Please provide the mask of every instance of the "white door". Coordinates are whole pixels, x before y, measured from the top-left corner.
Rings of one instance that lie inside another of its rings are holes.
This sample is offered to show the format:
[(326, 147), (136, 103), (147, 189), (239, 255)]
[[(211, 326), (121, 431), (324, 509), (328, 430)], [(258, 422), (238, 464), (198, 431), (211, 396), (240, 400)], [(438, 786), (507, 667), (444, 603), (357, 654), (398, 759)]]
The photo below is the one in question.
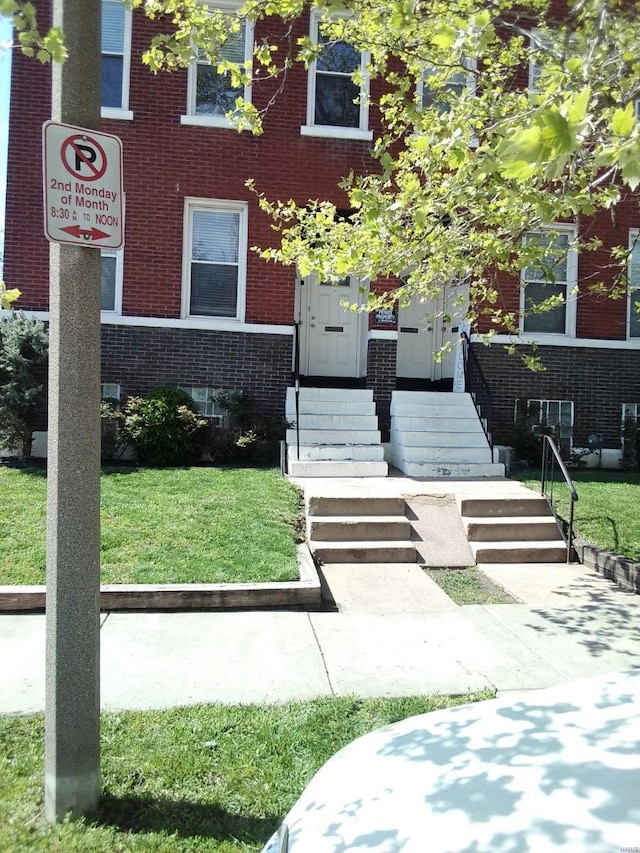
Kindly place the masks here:
[[(397, 376), (402, 378), (419, 379), (434, 381), (453, 378), (455, 366), (455, 353), (458, 345), (460, 326), (466, 314), (467, 300), (460, 306), (453, 305), (461, 291), (459, 286), (444, 286), (437, 298), (423, 302), (415, 297), (406, 308), (398, 308)], [(450, 348), (437, 359), (436, 355), (447, 344)]]
[(363, 339), (363, 314), (344, 307), (341, 303), (361, 304), (360, 280), (352, 276), (346, 278), (336, 285), (319, 282), (314, 275), (299, 282), (300, 303), (301, 373), (308, 376), (360, 377), (364, 366)]

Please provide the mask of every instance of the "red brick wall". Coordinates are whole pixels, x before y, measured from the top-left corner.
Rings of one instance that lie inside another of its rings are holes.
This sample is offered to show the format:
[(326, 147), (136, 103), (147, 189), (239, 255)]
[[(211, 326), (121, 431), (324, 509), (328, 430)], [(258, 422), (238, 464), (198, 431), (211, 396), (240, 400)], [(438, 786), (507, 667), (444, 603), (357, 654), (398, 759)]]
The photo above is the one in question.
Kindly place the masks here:
[[(248, 247), (273, 245), (275, 236), (265, 215), (260, 212), (254, 195), (245, 188), (245, 180), (254, 178), (257, 189), (273, 199), (328, 199), (345, 208), (346, 197), (336, 184), (351, 169), (367, 169), (370, 163), (368, 142), (302, 137), (299, 128), (306, 123), (307, 73), (299, 66), (288, 73), (286, 90), (269, 109), (264, 122), (264, 134), (258, 137), (228, 129), (182, 126), (179, 117), (187, 112), (187, 71), (153, 76), (139, 59), (159, 25), (134, 12), (130, 85), (130, 108), (134, 114), (134, 121), (103, 120), (102, 129), (120, 136), (123, 142), (126, 207), (123, 314), (175, 318), (180, 316), (184, 198), (189, 197), (239, 200), (248, 202)], [(13, 74), (12, 133), (10, 141), (9, 204), (7, 212), (6, 277), (25, 291), (20, 306), (26, 309), (46, 309), (48, 288), (48, 248), (42, 228), (41, 125), (50, 115), (49, 70), (16, 53)], [(257, 323), (292, 323), (295, 271), (264, 262), (249, 250), (247, 262), (246, 321)], [(253, 102), (259, 109), (267, 104), (276, 84), (266, 81), (253, 86)], [(296, 23), (292, 41), (308, 32), (308, 19)], [(256, 40), (262, 37), (264, 25), (257, 27)], [(376, 121), (375, 110), (371, 108), (370, 123)]]

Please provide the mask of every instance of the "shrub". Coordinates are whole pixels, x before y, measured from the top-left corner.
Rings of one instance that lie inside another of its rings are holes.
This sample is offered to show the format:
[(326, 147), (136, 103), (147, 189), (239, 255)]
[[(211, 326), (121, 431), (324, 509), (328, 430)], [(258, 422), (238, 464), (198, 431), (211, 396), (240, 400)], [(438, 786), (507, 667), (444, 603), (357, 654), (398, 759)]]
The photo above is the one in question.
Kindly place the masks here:
[(212, 462), (219, 464), (237, 464), (258, 465), (277, 464), (279, 457), (279, 441), (284, 438), (287, 425), (285, 418), (277, 415), (262, 416), (257, 412), (253, 398), (245, 389), (238, 391), (219, 391), (215, 397), (215, 401), (224, 412), (224, 426), (211, 426), (208, 444), (209, 458)]
[(111, 462), (120, 456), (124, 448), (125, 443), (122, 434), (122, 428), (123, 416), (120, 410), (120, 400), (113, 398), (103, 398), (101, 402), (100, 412), (101, 422), (101, 458), (103, 462)]
[(13, 312), (0, 321), (0, 449), (18, 449), (22, 457), (28, 459), (31, 454), (33, 431), (44, 408), (46, 397), (45, 384), (48, 353), (48, 338), (42, 322), (34, 318), (27, 317), (21, 312)]
[(138, 462), (143, 465), (163, 467), (187, 465), (199, 460), (206, 421), (199, 417), (197, 409), (192, 399), (185, 391), (175, 388), (161, 388), (153, 390), (143, 398), (132, 397), (127, 400), (122, 410), (122, 438), (134, 448)]

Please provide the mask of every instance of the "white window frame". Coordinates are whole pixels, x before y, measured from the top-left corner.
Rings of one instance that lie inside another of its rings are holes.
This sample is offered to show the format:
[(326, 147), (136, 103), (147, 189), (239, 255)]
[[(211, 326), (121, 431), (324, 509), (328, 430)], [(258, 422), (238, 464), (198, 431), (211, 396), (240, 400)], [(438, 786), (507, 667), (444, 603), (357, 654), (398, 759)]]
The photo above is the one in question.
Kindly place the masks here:
[[(556, 340), (561, 337), (575, 337), (576, 331), (576, 297), (575, 290), (577, 286), (578, 274), (578, 257), (576, 249), (570, 245), (567, 254), (567, 276), (565, 288), (565, 327), (564, 332), (536, 331), (525, 330), (525, 301), (526, 267), (521, 270), (520, 277), (520, 337), (526, 340), (533, 339), (537, 341), (543, 339)], [(523, 239), (530, 235), (550, 233), (565, 234), (569, 235), (569, 244), (576, 234), (576, 226), (569, 224), (555, 224), (535, 229), (527, 233)]]
[[(538, 86), (537, 82), (541, 73), (541, 65), (535, 61), (534, 56), (530, 54), (528, 68), (528, 90), (530, 95), (535, 95), (538, 91)], [(530, 32), (529, 37), (530, 49), (534, 47), (538, 49), (551, 45), (551, 39), (546, 33), (539, 29), (535, 29)]]
[[(532, 427), (534, 426), (530, 419), (530, 411), (532, 402), (538, 404), (539, 415), (537, 424), (542, 425), (550, 426), (554, 428), (559, 428), (563, 425), (560, 418), (562, 406), (570, 406), (570, 423), (564, 425), (569, 427), (569, 445), (567, 449), (570, 450), (573, 446), (573, 432), (575, 420), (575, 408), (573, 400), (561, 400), (541, 398), (527, 398), (526, 403), (526, 413), (527, 421)], [(557, 424), (553, 424), (549, 422), (549, 407), (557, 404), (558, 408), (559, 419)], [(559, 443), (562, 439), (562, 435), (557, 436)], [(517, 416), (517, 402), (516, 404), (516, 418)]]
[[(368, 141), (373, 139), (373, 134), (369, 127), (369, 79), (367, 69), (370, 54), (363, 50), (360, 54), (360, 69), (363, 81), (360, 87), (359, 108), (359, 124), (358, 128), (327, 125), (319, 125), (315, 123), (315, 100), (317, 72), (317, 64), (315, 60), (309, 65), (307, 87), (307, 109), (306, 124), (301, 127), (300, 131), (303, 136), (349, 139)], [(322, 13), (314, 10), (310, 16), (310, 38), (314, 45), (318, 43), (319, 26), (323, 23)], [(344, 15), (335, 15), (333, 19), (348, 18)]]
[[(121, 400), (121, 386), (119, 383), (101, 382), (100, 387), (100, 393), (101, 399), (114, 399)], [(115, 393), (108, 393), (111, 391), (115, 391)]]
[[(212, 324), (234, 325), (244, 322), (246, 302), (246, 281), (248, 234), (248, 206), (246, 202), (216, 199), (198, 198), (186, 198), (184, 208), (183, 247), (182, 318), (195, 318), (201, 321), (208, 321)], [(216, 315), (194, 315), (190, 313), (192, 230), (193, 214), (197, 210), (229, 212), (239, 213), (238, 258), (238, 272), (236, 314), (233, 318)]]
[[(216, 389), (209, 386), (189, 385), (179, 385), (178, 387), (189, 395), (197, 407), (201, 417), (206, 418), (212, 421), (222, 422), (222, 413), (216, 410), (216, 403), (215, 399)], [(204, 392), (204, 396), (207, 398), (205, 401), (198, 399), (194, 396), (194, 392)], [(201, 408), (204, 404), (204, 410)]]
[(101, 309), (101, 316), (122, 315), (122, 302), (124, 250), (106, 249), (101, 249), (101, 257), (115, 257), (116, 261), (115, 272), (114, 308), (105, 310)]
[[(627, 306), (626, 329), (626, 339), (630, 341), (640, 342), (640, 332), (636, 335), (631, 336), (631, 319), (632, 313), (635, 309), (633, 304), (634, 298), (640, 300), (640, 229), (630, 229), (629, 234), (629, 246), (628, 275), (628, 291)], [(637, 284), (632, 284), (631, 266), (634, 252), (636, 253), (637, 257), (638, 280)], [(631, 294), (636, 294), (633, 298)]]
[[(125, 8), (123, 43), (123, 64), (122, 83), (121, 104), (120, 108), (101, 106), (101, 118), (123, 120), (133, 120), (134, 114), (129, 108), (130, 73), (131, 57), (132, 13), (131, 9)], [(110, 55), (121, 55), (119, 54), (108, 54)], [(103, 53), (101, 49), (101, 58)]]
[[(465, 73), (464, 89), (469, 95), (474, 96), (477, 88), (476, 72), (477, 68), (477, 61), (475, 57), (468, 57), (462, 56), (460, 63), (461, 68), (460, 71), (453, 72), (452, 76)], [(416, 85), (416, 97), (419, 110), (424, 109), (423, 102), (425, 83), (425, 79), (430, 75), (431, 67), (426, 67)], [(444, 91), (460, 84), (452, 79), (443, 86)]]
[[(224, 128), (237, 130), (233, 122), (225, 116), (219, 116), (200, 114), (196, 113), (197, 79), (197, 69), (199, 64), (210, 64), (205, 60), (201, 60), (196, 55), (188, 70), (186, 114), (182, 115), (180, 121), (184, 125)], [(245, 33), (244, 62), (252, 62), (254, 46), (254, 22), (245, 17)], [(237, 14), (242, 5), (240, 2), (227, 2), (222, 1), (206, 3), (212, 10), (219, 11), (230, 15)], [(251, 103), (252, 93), (252, 87), (250, 83), (244, 86), (243, 98), (247, 103)]]

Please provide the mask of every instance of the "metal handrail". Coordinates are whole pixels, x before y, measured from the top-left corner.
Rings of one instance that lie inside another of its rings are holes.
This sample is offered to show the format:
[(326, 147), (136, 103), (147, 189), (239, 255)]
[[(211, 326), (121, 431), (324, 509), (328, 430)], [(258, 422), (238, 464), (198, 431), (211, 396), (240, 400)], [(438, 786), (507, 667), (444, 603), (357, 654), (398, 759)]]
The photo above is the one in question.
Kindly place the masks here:
[(295, 404), (296, 426), (296, 439), (297, 461), (300, 461), (300, 444), (299, 421), (299, 407), (300, 385), (300, 348), (299, 333), (300, 321), (294, 321), (294, 388)]
[[(570, 563), (573, 547), (573, 535), (574, 505), (578, 499), (578, 495), (572, 480), (552, 436), (543, 435), (541, 477), (541, 495), (546, 498), (557, 521), (560, 519), (553, 506), (553, 489), (554, 481), (553, 477), (556, 461), (570, 493), (570, 504), (567, 537), (567, 563)], [(549, 495), (546, 488), (549, 481), (551, 481), (551, 489)]]
[(462, 331), (460, 336), (463, 353), (465, 385), (465, 389), (470, 395), (475, 407), (493, 457), (492, 397), (490, 389), (476, 355), (470, 345), (470, 339), (467, 333)]

